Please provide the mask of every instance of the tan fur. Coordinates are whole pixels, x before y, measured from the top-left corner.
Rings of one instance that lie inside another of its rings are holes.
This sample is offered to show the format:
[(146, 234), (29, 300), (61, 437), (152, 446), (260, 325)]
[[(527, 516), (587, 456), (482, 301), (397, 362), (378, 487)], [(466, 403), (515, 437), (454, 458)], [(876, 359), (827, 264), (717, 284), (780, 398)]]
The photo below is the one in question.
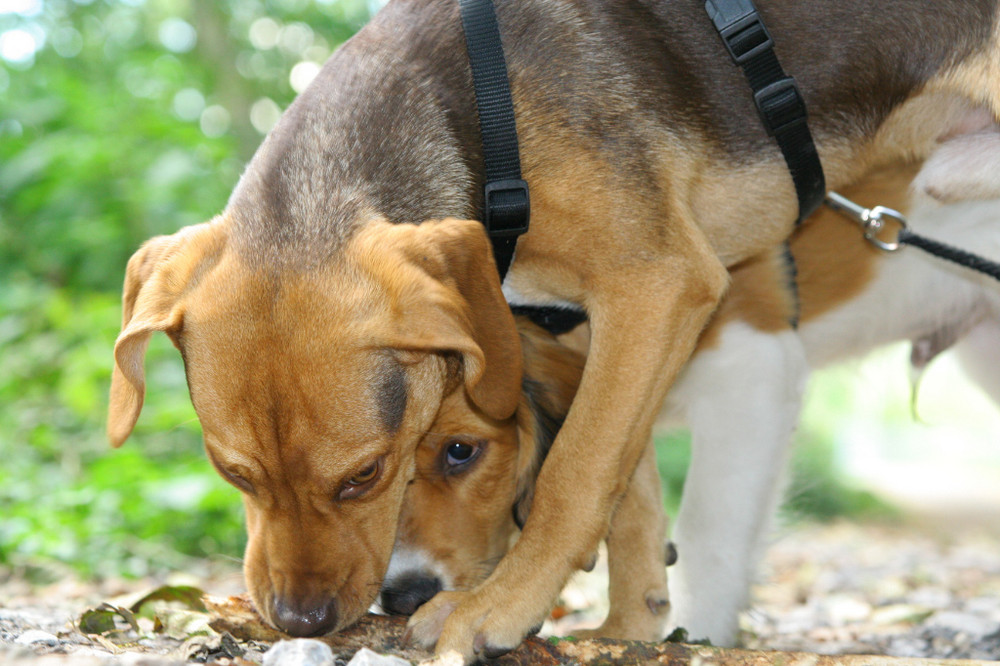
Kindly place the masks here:
[[(536, 450), (537, 425), (528, 396), (523, 392), (516, 413), (508, 419), (498, 421), (487, 416), (470, 401), (464, 391), (459, 388), (446, 397), (437, 416), (418, 446), (414, 481), (408, 489), (400, 522), (398, 542), (427, 552), (448, 571), (456, 589), (471, 589), (487, 577), (508, 548), (517, 530), (513, 511), (521, 511), (526, 517), (531, 501), (531, 491), (541, 463), (540, 452)], [(565, 414), (576, 392), (583, 366), (583, 357), (559, 344), (547, 333), (525, 320), (519, 320), (518, 325), (523, 342), (527, 372), (544, 386), (544, 399), (560, 416)], [(482, 444), (482, 451), (474, 463), (460, 473), (448, 474), (442, 470), (442, 460), (448, 444), (455, 441)]]
[(997, 13), (993, 27), (992, 38), (985, 48), (945, 72), (928, 85), (929, 89), (939, 89), (956, 91), (964, 97), (992, 110), (994, 117), (1000, 121), (1000, 13)]
[[(455, 436), (490, 440), (489, 457), (471, 473), (451, 479), (420, 473), (408, 492), (402, 522), (400, 541), (432, 553), (456, 581), (455, 589), (470, 589), (483, 580), (506, 550), (515, 526), (510, 519), (511, 488), (538, 474), (538, 468), (523, 451), (530, 450), (534, 435), (529, 406), (523, 398), (517, 414), (518, 429), (501, 429), (478, 414), (458, 393), (448, 398), (417, 456), (428, 469), (441, 454), (440, 444)], [(667, 595), (663, 554), (665, 520), (653, 447), (651, 443), (637, 466), (624, 496), (615, 510), (608, 535), (610, 614), (600, 628), (577, 635), (647, 640), (662, 639), (669, 602)], [(790, 247), (798, 266), (802, 321), (808, 321), (851, 299), (867, 284), (881, 253), (863, 239), (859, 225), (824, 207), (807, 220), (791, 239)], [(737, 318), (764, 332), (785, 331), (796, 304), (785, 287), (788, 279), (783, 247), (733, 267), (730, 289), (698, 342), (698, 350), (716, 345), (721, 328)], [(548, 334), (522, 319), (518, 319), (528, 377), (554, 378), (553, 386), (562, 387), (557, 402), (569, 407), (579, 380), (579, 369), (589, 346), (589, 328), (585, 323), (553, 342)], [(873, 172), (861, 183), (842, 192), (864, 206), (882, 205), (905, 211), (909, 185), (920, 164), (902, 164)], [(520, 448), (522, 453), (516, 465), (513, 452)]]

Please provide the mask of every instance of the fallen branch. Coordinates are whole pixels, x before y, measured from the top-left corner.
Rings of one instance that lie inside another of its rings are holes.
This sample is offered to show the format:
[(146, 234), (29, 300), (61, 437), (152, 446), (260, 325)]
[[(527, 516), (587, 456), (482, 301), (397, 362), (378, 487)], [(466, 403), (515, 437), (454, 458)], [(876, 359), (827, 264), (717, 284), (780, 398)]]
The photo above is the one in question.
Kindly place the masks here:
[[(533, 637), (526, 640), (517, 650), (489, 662), (496, 666), (556, 666), (571, 665), (594, 666), (607, 664), (681, 666), (772, 666), (779, 663), (788, 666), (966, 666), (990, 663), (967, 660), (936, 660), (857, 655), (830, 656), (796, 652), (756, 651), (670, 643), (651, 643), (602, 639), (542, 639)], [(405, 645), (402, 639), (406, 624), (405, 618), (367, 615), (355, 625), (339, 633), (319, 638), (340, 655), (349, 656), (364, 646), (380, 654), (391, 654), (415, 662), (427, 660), (433, 656), (425, 651)], [(289, 638), (265, 623), (245, 596), (222, 598), (205, 596), (205, 605), (213, 617), (210, 624), (216, 631), (229, 633), (239, 639), (272, 642)], [(440, 660), (440, 664), (450, 664), (448, 659)]]

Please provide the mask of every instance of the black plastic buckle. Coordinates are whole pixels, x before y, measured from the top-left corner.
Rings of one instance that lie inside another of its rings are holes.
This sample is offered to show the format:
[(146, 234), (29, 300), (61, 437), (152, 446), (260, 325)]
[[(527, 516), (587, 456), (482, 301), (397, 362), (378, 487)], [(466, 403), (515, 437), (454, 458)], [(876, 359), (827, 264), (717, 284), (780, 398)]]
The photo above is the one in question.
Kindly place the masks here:
[(807, 112), (804, 100), (793, 77), (785, 77), (759, 90), (754, 93), (754, 100), (763, 123), (768, 132), (772, 136), (806, 122), (807, 118)]
[(726, 49), (735, 63), (740, 65), (764, 51), (773, 48), (774, 42), (752, 3), (741, 0), (706, 0), (706, 9), (722, 38)]
[(490, 237), (504, 237), (517, 236), (527, 232), (530, 218), (530, 203), (528, 185), (524, 180), (500, 180), (487, 183), (485, 187), (484, 210), (484, 224)]

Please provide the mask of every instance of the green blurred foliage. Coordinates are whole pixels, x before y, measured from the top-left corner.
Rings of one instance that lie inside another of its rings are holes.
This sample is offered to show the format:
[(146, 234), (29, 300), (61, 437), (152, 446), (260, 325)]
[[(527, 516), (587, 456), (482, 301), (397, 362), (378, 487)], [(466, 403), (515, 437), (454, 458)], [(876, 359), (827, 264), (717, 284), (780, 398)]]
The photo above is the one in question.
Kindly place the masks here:
[(29, 61), (0, 63), (0, 277), (23, 276), (74, 289), (117, 290), (125, 261), (143, 240), (206, 219), (221, 210), (243, 167), (262, 137), (252, 120), (253, 109), (284, 108), (294, 96), (288, 73), (300, 62), (319, 63), (369, 17), (365, 3), (358, 0), (312, 2), (307, 0), (203, 2), (172, 0), (81, 2), (66, 0), (37, 2), (39, 15), (0, 14), (0, 33), (23, 30), (45, 45)]
[[(0, 4), (0, 359), (0, 564), (44, 570), (47, 563), (67, 563), (85, 575), (143, 575), (178, 567), (183, 555), (240, 557), (245, 539), (239, 493), (223, 482), (207, 463), (178, 355), (164, 336), (154, 336), (147, 358), (148, 395), (136, 431), (122, 450), (109, 450), (103, 431), (114, 341), (120, 325), (120, 289), (127, 259), (145, 239), (208, 219), (222, 209), (243, 167), (278, 114), (295, 97), (290, 74), (299, 65), (308, 74), (369, 18), (365, 0), (144, 0), (19, 0)], [(25, 35), (36, 48), (20, 53), (12, 45), (25, 43)]]

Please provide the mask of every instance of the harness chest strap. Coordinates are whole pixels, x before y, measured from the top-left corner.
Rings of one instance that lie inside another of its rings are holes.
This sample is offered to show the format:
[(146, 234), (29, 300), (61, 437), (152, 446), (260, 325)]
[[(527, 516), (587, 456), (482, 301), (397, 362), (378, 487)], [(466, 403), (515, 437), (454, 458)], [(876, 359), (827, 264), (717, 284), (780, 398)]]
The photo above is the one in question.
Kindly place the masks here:
[[(528, 231), (530, 204), (528, 185), (522, 178), (514, 110), (498, 23), (492, 0), (459, 0), (479, 119), (486, 184), (483, 195), (483, 221), (491, 240), (501, 281), (506, 275), (512, 260), (518, 236)], [(805, 103), (793, 78), (784, 72), (773, 50), (774, 43), (751, 0), (706, 0), (705, 8), (733, 61), (742, 68), (748, 80), (762, 122), (781, 150), (795, 186), (799, 207), (799, 222), (822, 204), (825, 193), (825, 179), (817, 151), (807, 124)]]
[(798, 223), (806, 218), (823, 203), (826, 189), (824, 174), (817, 150), (808, 127), (806, 106), (794, 78), (785, 73), (774, 52), (774, 42), (751, 0), (706, 0), (705, 8), (734, 63), (742, 68), (752, 90), (754, 101), (764, 127), (777, 143), (782, 153), (794, 183), (799, 206)]
[(499, 274), (502, 282), (511, 264), (518, 236), (527, 232), (530, 214), (529, 186), (522, 178), (514, 111), (507, 70), (493, 0), (459, 0), (479, 120), (485, 176), (483, 203), (483, 222), (490, 237)]

